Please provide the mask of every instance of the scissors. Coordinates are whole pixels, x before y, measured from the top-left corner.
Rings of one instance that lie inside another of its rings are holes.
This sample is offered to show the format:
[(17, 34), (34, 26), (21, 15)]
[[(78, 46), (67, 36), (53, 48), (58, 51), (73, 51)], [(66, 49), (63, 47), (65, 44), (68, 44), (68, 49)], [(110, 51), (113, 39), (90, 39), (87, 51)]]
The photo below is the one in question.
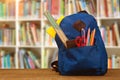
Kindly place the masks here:
[(75, 45), (76, 43), (77, 47), (81, 47), (86, 45), (86, 41), (85, 34), (85, 30), (83, 28), (81, 31), (82, 36), (77, 36), (75, 40)]
[(86, 45), (86, 43), (84, 41), (84, 37), (82, 36), (77, 36), (75, 40), (75, 45), (76, 43), (77, 47), (81, 47)]

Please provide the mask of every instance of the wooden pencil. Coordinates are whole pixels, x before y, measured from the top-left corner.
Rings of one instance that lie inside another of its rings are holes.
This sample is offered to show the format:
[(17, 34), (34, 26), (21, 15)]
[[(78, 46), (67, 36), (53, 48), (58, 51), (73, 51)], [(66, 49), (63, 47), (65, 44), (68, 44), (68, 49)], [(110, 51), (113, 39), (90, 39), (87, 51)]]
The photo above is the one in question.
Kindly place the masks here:
[(93, 46), (94, 42), (94, 39), (96, 30), (94, 29), (91, 34), (90, 41), (90, 46)]

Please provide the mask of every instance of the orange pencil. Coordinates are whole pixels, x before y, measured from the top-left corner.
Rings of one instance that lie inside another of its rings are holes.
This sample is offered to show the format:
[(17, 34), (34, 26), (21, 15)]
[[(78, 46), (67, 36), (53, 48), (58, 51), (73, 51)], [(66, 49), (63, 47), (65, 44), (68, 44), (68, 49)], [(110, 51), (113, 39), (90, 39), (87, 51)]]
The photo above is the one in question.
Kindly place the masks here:
[(96, 30), (94, 29), (91, 34), (90, 41), (90, 46), (93, 46), (94, 42), (94, 39)]

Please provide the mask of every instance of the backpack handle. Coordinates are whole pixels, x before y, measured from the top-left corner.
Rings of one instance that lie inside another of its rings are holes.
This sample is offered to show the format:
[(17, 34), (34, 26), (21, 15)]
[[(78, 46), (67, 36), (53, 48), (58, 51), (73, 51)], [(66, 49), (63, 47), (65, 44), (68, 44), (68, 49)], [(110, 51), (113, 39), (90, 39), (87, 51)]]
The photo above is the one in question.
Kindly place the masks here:
[(80, 20), (76, 21), (73, 25), (73, 26), (76, 30), (80, 32), (82, 29), (82, 28), (86, 28), (84, 27), (86, 26), (84, 22)]
[(52, 61), (51, 66), (53, 69), (54, 70), (57, 72), (59, 71), (58, 68), (58, 61), (57, 60), (53, 62)]

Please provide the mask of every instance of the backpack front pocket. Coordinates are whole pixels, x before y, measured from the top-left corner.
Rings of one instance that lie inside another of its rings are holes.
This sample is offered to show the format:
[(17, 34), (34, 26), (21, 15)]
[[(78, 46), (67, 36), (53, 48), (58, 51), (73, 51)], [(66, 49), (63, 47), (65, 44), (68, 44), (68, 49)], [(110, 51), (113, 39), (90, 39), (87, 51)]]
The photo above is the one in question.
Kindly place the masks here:
[(96, 46), (84, 46), (86, 47), (81, 47), (77, 48), (79, 47), (75, 48), (71, 48), (66, 50), (66, 53), (63, 54), (63, 59), (62, 57), (63, 61), (63, 65), (62, 68), (63, 66), (63, 71), (68, 73), (75, 73), (73, 72), (78, 73), (83, 72), (83, 74), (85, 69), (85, 73), (87, 71), (93, 72), (91, 70), (95, 71), (94, 72), (100, 69), (100, 57), (101, 55), (98, 50)]

